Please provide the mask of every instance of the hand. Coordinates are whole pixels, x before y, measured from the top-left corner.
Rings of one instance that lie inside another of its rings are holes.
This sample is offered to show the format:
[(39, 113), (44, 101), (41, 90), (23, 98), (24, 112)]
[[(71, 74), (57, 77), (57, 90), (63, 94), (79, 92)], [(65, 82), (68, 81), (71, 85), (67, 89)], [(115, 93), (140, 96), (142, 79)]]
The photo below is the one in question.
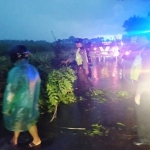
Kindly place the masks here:
[(141, 95), (140, 94), (136, 94), (135, 97), (135, 103), (138, 105), (140, 105), (140, 101)]
[(66, 61), (61, 61), (61, 63), (66, 64), (68, 63), (67, 59)]

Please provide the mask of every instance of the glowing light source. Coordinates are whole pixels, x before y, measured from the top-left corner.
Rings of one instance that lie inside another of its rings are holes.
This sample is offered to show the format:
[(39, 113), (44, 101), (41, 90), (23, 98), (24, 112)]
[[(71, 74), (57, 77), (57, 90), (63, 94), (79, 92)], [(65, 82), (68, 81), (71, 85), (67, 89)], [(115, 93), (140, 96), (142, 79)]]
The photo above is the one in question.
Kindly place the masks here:
[(119, 56), (119, 52), (117, 50), (114, 54), (114, 56)]
[(130, 52), (127, 51), (125, 54), (125, 55), (129, 55)]
[(95, 48), (94, 46), (94, 50), (97, 50), (96, 46)]
[(134, 31), (127, 34), (131, 35), (138, 35), (148, 33), (150, 32), (150, 30), (140, 30), (138, 31)]

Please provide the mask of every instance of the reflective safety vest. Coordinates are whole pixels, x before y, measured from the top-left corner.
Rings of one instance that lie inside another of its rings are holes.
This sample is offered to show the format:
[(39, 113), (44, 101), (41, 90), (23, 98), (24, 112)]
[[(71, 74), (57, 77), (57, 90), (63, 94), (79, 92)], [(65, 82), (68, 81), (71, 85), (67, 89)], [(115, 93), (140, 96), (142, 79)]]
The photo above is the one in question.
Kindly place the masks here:
[(136, 80), (137, 82), (142, 66), (141, 62), (142, 60), (141, 55), (137, 55), (132, 65), (130, 72), (130, 79), (132, 80)]
[(75, 59), (77, 63), (77, 65), (82, 65), (83, 59), (82, 61), (82, 57), (80, 53), (80, 48), (78, 48), (76, 52), (76, 58)]

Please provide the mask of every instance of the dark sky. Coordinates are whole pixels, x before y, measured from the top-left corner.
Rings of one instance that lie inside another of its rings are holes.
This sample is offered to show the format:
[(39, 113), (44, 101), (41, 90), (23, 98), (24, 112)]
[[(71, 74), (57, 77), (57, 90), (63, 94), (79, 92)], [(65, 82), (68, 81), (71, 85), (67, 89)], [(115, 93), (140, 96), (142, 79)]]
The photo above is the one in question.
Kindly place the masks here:
[(49, 42), (54, 41), (51, 31), (52, 31), (57, 39), (65, 39), (70, 37), (68, 36), (72, 36), (84, 38), (91, 38), (103, 36), (112, 35), (123, 34), (123, 30), (122, 26), (124, 21), (135, 15), (137, 16), (146, 17), (150, 9), (150, 0), (0, 0), (0, 40), (8, 39), (17, 40), (45, 40)]

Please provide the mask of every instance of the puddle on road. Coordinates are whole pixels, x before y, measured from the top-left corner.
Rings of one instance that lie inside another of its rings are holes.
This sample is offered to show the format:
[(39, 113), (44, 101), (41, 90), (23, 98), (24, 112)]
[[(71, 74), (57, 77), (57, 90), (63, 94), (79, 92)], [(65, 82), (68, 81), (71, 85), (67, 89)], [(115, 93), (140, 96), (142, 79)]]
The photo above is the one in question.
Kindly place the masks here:
[(114, 61), (106, 61), (105, 63), (101, 63), (101, 61), (99, 64), (92, 66), (92, 72), (93, 80), (95, 88), (104, 88), (116, 90), (120, 89), (121, 86), (119, 82), (119, 74), (117, 66), (117, 63)]

